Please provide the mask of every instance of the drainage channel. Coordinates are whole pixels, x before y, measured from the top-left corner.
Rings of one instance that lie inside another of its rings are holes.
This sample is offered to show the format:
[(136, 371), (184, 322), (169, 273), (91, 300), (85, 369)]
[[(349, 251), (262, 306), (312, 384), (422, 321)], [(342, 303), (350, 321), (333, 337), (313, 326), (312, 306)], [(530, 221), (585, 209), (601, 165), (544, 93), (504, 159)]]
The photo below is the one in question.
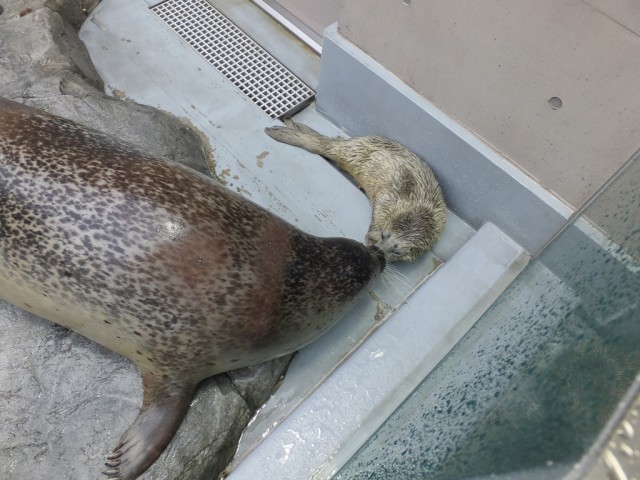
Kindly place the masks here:
[(316, 93), (217, 9), (204, 0), (168, 0), (151, 7), (151, 10), (221, 74), (230, 81), (267, 114), (273, 119), (290, 116), (310, 104)]

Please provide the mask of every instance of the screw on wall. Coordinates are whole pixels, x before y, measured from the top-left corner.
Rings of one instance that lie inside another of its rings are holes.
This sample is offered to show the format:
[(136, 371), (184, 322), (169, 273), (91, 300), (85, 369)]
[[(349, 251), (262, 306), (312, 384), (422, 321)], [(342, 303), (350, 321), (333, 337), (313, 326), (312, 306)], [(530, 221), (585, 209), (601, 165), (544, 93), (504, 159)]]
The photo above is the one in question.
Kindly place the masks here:
[(558, 97), (551, 97), (548, 101), (548, 102), (552, 109), (557, 110), (561, 108), (562, 108), (563, 104), (562, 100)]

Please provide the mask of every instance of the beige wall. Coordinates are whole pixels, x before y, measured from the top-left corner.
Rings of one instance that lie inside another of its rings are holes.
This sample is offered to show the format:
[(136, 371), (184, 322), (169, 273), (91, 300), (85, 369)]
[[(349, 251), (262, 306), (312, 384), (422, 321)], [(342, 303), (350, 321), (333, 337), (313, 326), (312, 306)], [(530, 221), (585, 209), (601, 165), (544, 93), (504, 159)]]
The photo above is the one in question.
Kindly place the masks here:
[[(357, 45), (425, 96), (463, 123), (531, 175), (574, 207), (578, 207), (624, 163), (640, 145), (640, 1), (630, 0), (346, 0), (339, 19), (339, 32)], [(563, 102), (562, 108), (553, 110), (547, 100), (558, 96)]]

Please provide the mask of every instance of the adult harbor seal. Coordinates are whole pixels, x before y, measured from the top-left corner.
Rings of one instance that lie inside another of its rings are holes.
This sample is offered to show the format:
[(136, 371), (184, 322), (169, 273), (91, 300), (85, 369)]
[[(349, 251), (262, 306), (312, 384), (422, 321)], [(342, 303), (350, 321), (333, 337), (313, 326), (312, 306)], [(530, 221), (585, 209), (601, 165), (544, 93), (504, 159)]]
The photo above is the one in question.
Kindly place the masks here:
[(411, 261), (430, 249), (438, 238), (444, 227), (446, 219), (446, 206), (440, 186), (429, 166), (415, 154), (398, 142), (379, 136), (356, 137), (348, 139), (327, 137), (304, 125), (285, 119), (286, 126), (267, 127), (264, 131), (275, 140), (302, 148), (325, 157), (351, 176), (362, 188), (371, 201), (373, 209), (372, 221), (366, 237), (367, 244), (376, 246), (383, 251), (388, 262), (400, 260)]
[(0, 297), (26, 310), (71, 329), (131, 359), (141, 371), (144, 393), (142, 410), (107, 460), (108, 479), (128, 480), (136, 478), (150, 466), (171, 440), (187, 409), (196, 384), (211, 375), (285, 355), (312, 341), (334, 324), (386, 265), (381, 251), (344, 238), (320, 238), (308, 235), (203, 175), (165, 159), (154, 158), (129, 145), (75, 123), (5, 99), (0, 99)]

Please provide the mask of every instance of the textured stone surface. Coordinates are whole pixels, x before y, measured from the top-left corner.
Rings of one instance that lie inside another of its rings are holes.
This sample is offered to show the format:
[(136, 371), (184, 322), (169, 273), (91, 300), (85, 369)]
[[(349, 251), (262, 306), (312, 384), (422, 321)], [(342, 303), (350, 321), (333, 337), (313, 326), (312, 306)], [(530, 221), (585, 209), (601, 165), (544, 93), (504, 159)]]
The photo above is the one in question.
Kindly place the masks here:
[[(137, 414), (142, 397), (141, 381), (137, 369), (130, 361), (70, 331), (0, 301), (0, 478), (8, 480), (80, 479), (99, 478), (105, 457)], [(200, 135), (178, 119), (153, 108), (106, 96), (102, 91), (102, 83), (76, 33), (84, 18), (83, 9), (97, 2), (77, 0), (0, 0), (0, 95), (70, 118), (140, 146), (157, 155), (164, 155), (207, 174), (212, 164)], [(216, 477), (233, 455), (239, 436), (254, 411), (266, 400), (288, 364), (289, 357), (208, 379), (199, 387), (187, 416), (173, 441), (161, 457), (142, 478), (146, 480), (211, 479)]]

